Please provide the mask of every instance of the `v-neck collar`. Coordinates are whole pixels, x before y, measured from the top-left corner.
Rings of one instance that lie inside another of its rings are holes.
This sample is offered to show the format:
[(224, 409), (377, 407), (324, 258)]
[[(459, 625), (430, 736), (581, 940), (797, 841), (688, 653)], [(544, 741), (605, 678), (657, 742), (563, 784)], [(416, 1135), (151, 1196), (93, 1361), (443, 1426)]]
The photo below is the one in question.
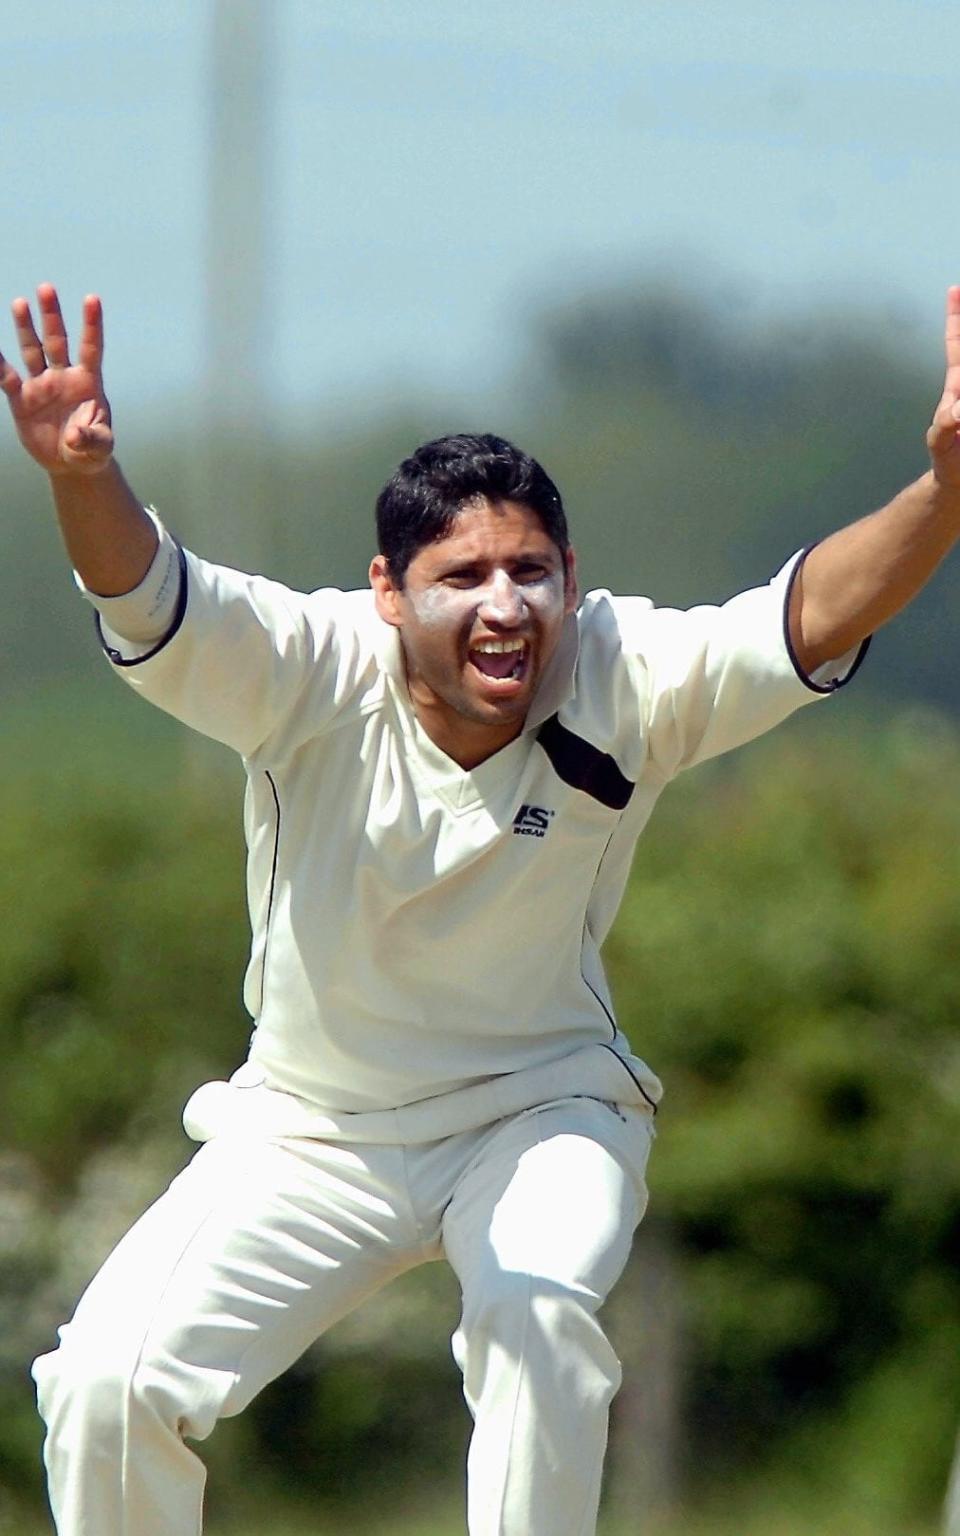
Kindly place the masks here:
[(415, 760), (425, 784), (444, 799), (453, 810), (459, 813), (469, 811), (491, 801), (505, 784), (518, 778), (530, 749), (531, 739), (526, 731), (471, 769), (465, 769), (433, 742), (414, 712), (404, 682), (403, 691), (395, 689), (399, 706), (405, 717), (406, 733), (416, 746)]

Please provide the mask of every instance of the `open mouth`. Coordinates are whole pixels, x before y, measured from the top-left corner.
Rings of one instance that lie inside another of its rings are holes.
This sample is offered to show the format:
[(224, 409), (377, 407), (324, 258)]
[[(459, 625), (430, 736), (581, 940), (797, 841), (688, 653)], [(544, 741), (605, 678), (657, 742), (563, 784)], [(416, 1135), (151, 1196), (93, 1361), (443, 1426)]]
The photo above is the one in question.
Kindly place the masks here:
[(529, 643), (522, 639), (512, 639), (482, 641), (470, 648), (468, 654), (470, 663), (491, 686), (498, 688), (522, 682), (526, 674), (529, 655)]

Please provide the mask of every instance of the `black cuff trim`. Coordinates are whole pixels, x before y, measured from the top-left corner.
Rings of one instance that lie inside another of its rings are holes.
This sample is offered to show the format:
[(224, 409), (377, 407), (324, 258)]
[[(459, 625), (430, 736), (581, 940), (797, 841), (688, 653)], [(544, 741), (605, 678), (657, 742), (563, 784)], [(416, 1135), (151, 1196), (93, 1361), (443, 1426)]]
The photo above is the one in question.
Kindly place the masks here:
[(809, 676), (801, 664), (794, 648), (790, 632), (789, 618), (791, 601), (794, 585), (807, 558), (819, 541), (815, 541), (802, 551), (791, 573), (784, 599), (782, 622), (785, 646), (794, 669), (801, 682), (812, 692), (822, 695), (828, 695), (837, 691), (851, 681), (862, 664), (873, 636), (868, 636), (862, 641), (855, 659), (844, 677), (825, 684), (818, 683)]
[(124, 658), (121, 653), (107, 643), (104, 637), (100, 612), (95, 612), (95, 623), (99, 641), (106, 655), (114, 666), (126, 668), (134, 667), (151, 659), (170, 642), (181, 626), (186, 612), (188, 592), (186, 557), (183, 548), (177, 543), (180, 582), (176, 607), (170, 627), (160, 640), (149, 650), (135, 658)]

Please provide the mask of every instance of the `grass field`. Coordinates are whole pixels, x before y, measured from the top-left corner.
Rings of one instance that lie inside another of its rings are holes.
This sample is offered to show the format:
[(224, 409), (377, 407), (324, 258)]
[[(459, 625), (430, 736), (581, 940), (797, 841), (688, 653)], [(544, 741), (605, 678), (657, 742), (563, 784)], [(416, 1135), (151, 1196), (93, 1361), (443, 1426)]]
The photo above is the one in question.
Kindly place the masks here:
[[(852, 1524), (849, 1515), (839, 1515), (828, 1524), (818, 1519), (798, 1520), (786, 1514), (758, 1511), (754, 1517), (716, 1518), (693, 1515), (680, 1516), (670, 1522), (650, 1525), (639, 1511), (635, 1521), (600, 1522), (598, 1536), (869, 1536), (939, 1536), (935, 1526), (918, 1526), (905, 1530), (902, 1526), (878, 1527), (874, 1521)], [(207, 1536), (252, 1536), (338, 1536), (466, 1536), (465, 1520), (459, 1508), (402, 1514), (355, 1520), (337, 1515), (300, 1516), (291, 1524), (260, 1518), (249, 1524), (207, 1525)]]
[[(941, 1536), (940, 1522), (912, 1525), (878, 1519), (876, 1512), (854, 1508), (839, 1489), (834, 1507), (792, 1512), (788, 1498), (778, 1499), (771, 1490), (759, 1503), (679, 1512), (668, 1520), (651, 1521), (642, 1509), (617, 1517), (602, 1515), (597, 1536)], [(430, 1501), (408, 1494), (400, 1500), (352, 1507), (293, 1505), (271, 1501), (236, 1512), (211, 1512), (205, 1526), (205, 1536), (467, 1536), (462, 1500), (451, 1495)], [(52, 1536), (52, 1525), (36, 1513), (28, 1517), (0, 1503), (0, 1536)]]
[[(834, 1522), (824, 1523), (818, 1517), (804, 1520), (766, 1510), (756, 1512), (754, 1516), (720, 1517), (682, 1515), (666, 1524), (650, 1525), (639, 1510), (636, 1520), (600, 1523), (598, 1536), (869, 1536), (938, 1536), (934, 1526), (913, 1527), (908, 1531), (900, 1527), (879, 1528), (873, 1520), (852, 1524), (849, 1514), (838, 1514)], [(334, 1536), (403, 1536), (466, 1536), (465, 1520), (460, 1508), (452, 1508), (354, 1519), (330, 1515), (298, 1516), (292, 1524), (278, 1523), (262, 1517), (250, 1524), (208, 1525), (207, 1536), (256, 1536)]]

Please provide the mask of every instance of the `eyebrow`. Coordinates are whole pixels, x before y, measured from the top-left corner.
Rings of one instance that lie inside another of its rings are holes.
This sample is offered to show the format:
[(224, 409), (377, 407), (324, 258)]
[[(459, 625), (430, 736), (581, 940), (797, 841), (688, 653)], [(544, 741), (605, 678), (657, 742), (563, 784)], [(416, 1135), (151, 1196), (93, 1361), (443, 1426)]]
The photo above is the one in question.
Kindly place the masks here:
[[(452, 557), (438, 566), (435, 575), (440, 577), (458, 573), (464, 573), (482, 568), (488, 563), (484, 556), (464, 556), (458, 559)], [(524, 552), (503, 563), (514, 566), (535, 565), (549, 568), (557, 566), (560, 562), (552, 552), (545, 551), (538, 553)]]

